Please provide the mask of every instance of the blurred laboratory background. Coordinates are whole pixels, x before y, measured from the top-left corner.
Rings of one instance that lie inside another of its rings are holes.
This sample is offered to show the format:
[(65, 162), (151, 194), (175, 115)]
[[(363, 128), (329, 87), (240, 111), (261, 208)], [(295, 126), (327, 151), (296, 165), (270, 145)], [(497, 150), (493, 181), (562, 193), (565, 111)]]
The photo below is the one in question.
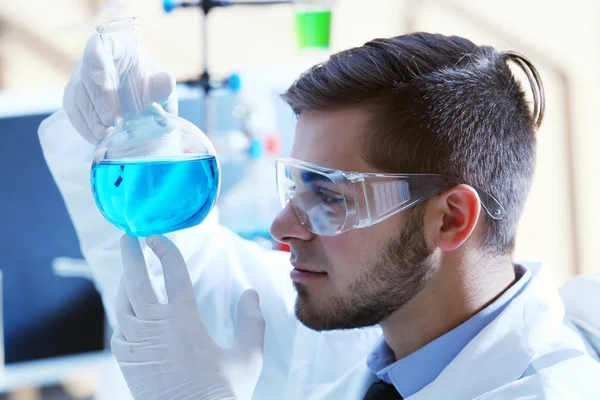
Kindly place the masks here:
[(600, 3), (594, 0), (551, 2), (540, 0), (324, 0), (318, 12), (304, 4), (235, 5), (204, 10), (191, 4), (159, 0), (0, 0), (0, 210), (0, 259), (4, 372), (0, 373), (0, 399), (123, 399), (128, 397), (118, 372), (107, 353), (108, 329), (99, 296), (91, 281), (66, 209), (43, 159), (36, 131), (42, 119), (61, 107), (63, 89), (96, 24), (134, 15), (140, 18), (145, 47), (162, 68), (177, 76), (180, 115), (203, 129), (214, 144), (222, 164), (222, 187), (218, 204), (222, 223), (242, 236), (268, 247), (281, 248), (270, 239), (267, 228), (280, 207), (274, 182), (273, 159), (290, 151), (296, 117), (277, 96), (306, 68), (327, 58), (331, 53), (362, 44), (376, 37), (389, 37), (412, 31), (427, 31), (465, 36), (478, 43), (519, 51), (529, 57), (539, 69), (545, 85), (547, 106), (545, 120), (539, 134), (538, 166), (533, 187), (520, 227), (515, 259), (544, 261), (558, 286), (579, 273), (600, 272), (596, 231), (600, 221), (597, 203), (600, 193), (596, 171), (600, 171), (600, 117)]

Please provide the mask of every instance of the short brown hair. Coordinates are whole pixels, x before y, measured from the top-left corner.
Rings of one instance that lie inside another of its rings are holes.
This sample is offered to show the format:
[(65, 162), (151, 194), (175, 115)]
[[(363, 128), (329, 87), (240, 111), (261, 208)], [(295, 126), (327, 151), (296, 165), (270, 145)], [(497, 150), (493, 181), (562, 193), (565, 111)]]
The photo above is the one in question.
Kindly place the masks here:
[[(434, 173), (452, 176), (456, 183), (467, 183), (491, 193), (506, 209), (506, 216), (500, 220), (487, 219), (484, 247), (498, 256), (513, 250), (517, 227), (530, 187), (534, 171), (536, 142), (535, 131), (541, 123), (544, 110), (544, 92), (538, 73), (526, 58), (514, 52), (500, 52), (488, 46), (479, 46), (461, 37), (424, 33), (414, 33), (387, 39), (376, 39), (361, 46), (332, 55), (325, 63), (317, 65), (302, 74), (282, 96), (299, 116), (304, 110), (324, 110), (356, 105), (368, 107), (372, 112), (372, 132), (364, 138), (365, 159), (375, 167), (389, 173)], [(523, 89), (510, 70), (509, 61), (515, 62), (528, 76), (534, 95), (533, 113), (529, 109)]]

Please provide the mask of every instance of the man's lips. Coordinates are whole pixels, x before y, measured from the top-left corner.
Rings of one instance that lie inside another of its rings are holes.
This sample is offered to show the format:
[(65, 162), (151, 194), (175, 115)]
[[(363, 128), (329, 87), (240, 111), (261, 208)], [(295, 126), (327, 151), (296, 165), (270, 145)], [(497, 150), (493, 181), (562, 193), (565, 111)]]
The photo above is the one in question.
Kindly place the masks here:
[(290, 273), (290, 277), (294, 282), (299, 283), (309, 283), (313, 281), (327, 277), (327, 273), (325, 272), (309, 266), (301, 265), (296, 263), (292, 263), (294, 269)]
[(293, 262), (291, 263), (294, 268), (295, 269), (299, 271), (304, 272), (319, 274), (327, 274), (326, 272), (310, 266), (302, 265), (298, 263)]

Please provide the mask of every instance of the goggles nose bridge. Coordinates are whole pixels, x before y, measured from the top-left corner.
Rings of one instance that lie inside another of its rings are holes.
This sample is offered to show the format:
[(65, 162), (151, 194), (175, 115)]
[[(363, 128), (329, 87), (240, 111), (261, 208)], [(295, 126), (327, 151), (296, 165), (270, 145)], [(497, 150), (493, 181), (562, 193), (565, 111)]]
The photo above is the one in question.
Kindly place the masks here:
[(304, 204), (299, 196), (292, 197), (290, 193), (290, 198), (289, 202), (290, 202), (293, 210), (300, 223), (304, 226), (306, 226), (308, 220), (308, 216), (307, 211)]

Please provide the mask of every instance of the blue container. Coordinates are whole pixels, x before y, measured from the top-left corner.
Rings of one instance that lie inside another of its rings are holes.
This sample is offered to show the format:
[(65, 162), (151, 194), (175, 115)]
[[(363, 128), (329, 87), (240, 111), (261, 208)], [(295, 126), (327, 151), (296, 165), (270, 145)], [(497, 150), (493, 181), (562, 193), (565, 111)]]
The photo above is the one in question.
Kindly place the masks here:
[(126, 233), (140, 237), (144, 237), (154, 234), (162, 234), (194, 226), (203, 221), (215, 204), (219, 189), (219, 170), (214, 156), (209, 157), (171, 160), (159, 160), (127, 162), (110, 161), (93, 164), (91, 174), (92, 190), (99, 208), (107, 220)]

